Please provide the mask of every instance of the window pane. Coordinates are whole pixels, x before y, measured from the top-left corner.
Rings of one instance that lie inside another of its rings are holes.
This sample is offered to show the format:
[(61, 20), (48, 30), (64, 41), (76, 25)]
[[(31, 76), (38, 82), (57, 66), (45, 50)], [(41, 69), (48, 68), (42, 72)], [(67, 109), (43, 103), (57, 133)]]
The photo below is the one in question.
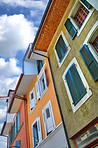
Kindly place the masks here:
[(98, 63), (94, 61), (93, 61), (89, 67), (90, 72), (91, 71), (94, 78), (95, 79), (97, 80), (98, 78)]
[(92, 44), (96, 51), (98, 52), (98, 36), (97, 36)]
[(60, 36), (59, 41), (60, 46), (62, 51), (62, 55), (65, 55), (66, 51), (68, 50), (66, 45), (62, 37), (63, 36)]
[(38, 137), (38, 133), (37, 124), (36, 122), (33, 127), (33, 132), (34, 144), (34, 148), (37, 146)]
[(60, 61), (61, 61), (62, 57), (62, 55), (60, 49), (60, 45), (58, 43), (58, 41), (55, 48), (56, 48), (56, 51)]
[(48, 119), (50, 116), (50, 112), (48, 107), (46, 110), (46, 115)]
[(32, 92), (31, 95), (31, 100), (34, 99), (34, 96)]

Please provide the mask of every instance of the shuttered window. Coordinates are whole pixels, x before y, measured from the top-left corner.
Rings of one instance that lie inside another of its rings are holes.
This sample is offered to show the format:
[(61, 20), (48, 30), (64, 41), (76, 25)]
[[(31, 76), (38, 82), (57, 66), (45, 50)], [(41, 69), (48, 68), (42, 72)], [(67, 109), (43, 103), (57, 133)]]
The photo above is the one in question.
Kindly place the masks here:
[(43, 114), (44, 123), (45, 127), (45, 132), (47, 136), (51, 131), (53, 131), (55, 127), (55, 126), (53, 114), (52, 109), (52, 107), (50, 102), (50, 100), (44, 108), (42, 112)]
[(12, 124), (11, 133), (11, 144), (13, 141), (13, 126)]
[(71, 22), (69, 18), (68, 18), (65, 24), (65, 26), (67, 30), (68, 31), (70, 36), (71, 36), (72, 40), (74, 39), (77, 33), (77, 30), (76, 29)]
[(18, 124), (18, 131), (20, 128), (20, 110), (17, 114)]
[(19, 140), (15, 142), (15, 146), (18, 146), (16, 147), (21, 148), (21, 140)]
[(88, 45), (83, 45), (83, 47), (79, 50), (81, 51), (79, 51), (86, 65), (92, 76), (95, 82), (96, 81), (98, 80), (98, 63), (97, 62), (89, 50), (87, 46)]
[(60, 35), (60, 36), (55, 47), (57, 54), (59, 58), (60, 63), (61, 62), (65, 55), (68, 50), (68, 49), (62, 37), (62, 35)]
[(31, 110), (35, 107), (36, 103), (35, 93), (35, 89), (33, 87), (33, 89), (30, 93), (30, 108)]
[(34, 123), (35, 124), (32, 124), (33, 138), (33, 142), (34, 148), (39, 144), (37, 143), (40, 143), (42, 139), (41, 123), (40, 118), (41, 117), (38, 117)]
[(87, 93), (85, 88), (80, 77), (75, 65), (76, 64), (72, 64), (72, 65), (69, 69), (66, 75), (65, 74), (65, 78), (67, 82), (73, 101), (73, 104), (76, 105), (83, 97), (86, 93)]
[(81, 0), (82, 2), (82, 4), (83, 2), (85, 6), (86, 6), (89, 10), (92, 6), (89, 4), (90, 3), (85, 0)]

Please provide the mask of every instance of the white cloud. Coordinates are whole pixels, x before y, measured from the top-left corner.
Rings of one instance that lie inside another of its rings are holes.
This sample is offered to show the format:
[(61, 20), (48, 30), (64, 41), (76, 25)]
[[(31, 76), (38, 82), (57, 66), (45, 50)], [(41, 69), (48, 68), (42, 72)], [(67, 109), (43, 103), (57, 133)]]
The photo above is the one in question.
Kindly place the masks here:
[(0, 124), (4, 122), (6, 118), (7, 107), (4, 107), (2, 110), (0, 107)]
[(4, 58), (0, 58), (0, 73), (4, 76), (8, 76), (6, 77), (13, 75), (19, 75), (21, 72), (21, 68), (19, 67), (17, 67), (18, 60), (17, 60), (14, 58), (10, 58), (9, 61), (6, 62)]
[(35, 27), (34, 26), (33, 22), (28, 21), (24, 16), (25, 15), (19, 14), (21, 15), (16, 15), (8, 16), (6, 15), (0, 16), (0, 56), (7, 57), (11, 57), (15, 56), (17, 51), (20, 50), (26, 50), (30, 42), (33, 42), (37, 28)]
[(45, 7), (48, 1), (49, 0), (36, 0), (38, 1), (34, 0), (15, 0), (17, 1), (13, 0), (1, 0), (0, 3), (3, 3), (8, 4), (14, 7), (16, 6), (20, 6), (28, 8), (37, 8), (43, 10)]
[(0, 77), (0, 95), (4, 95), (4, 96), (8, 94), (9, 89), (15, 89), (16, 85), (18, 81), (19, 77), (8, 78), (1, 76)]

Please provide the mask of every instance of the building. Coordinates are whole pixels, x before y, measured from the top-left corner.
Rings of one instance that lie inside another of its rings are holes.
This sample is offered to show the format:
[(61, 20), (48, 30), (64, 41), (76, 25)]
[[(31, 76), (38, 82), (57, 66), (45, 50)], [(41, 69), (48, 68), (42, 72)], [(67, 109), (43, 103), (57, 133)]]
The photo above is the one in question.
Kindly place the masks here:
[[(71, 147), (74, 148), (78, 148), (86, 147), (84, 148), (93, 147), (98, 147), (98, 141), (97, 137), (98, 131), (98, 116), (97, 118), (98, 112), (97, 108), (98, 100), (98, 68), (98, 20), (97, 22), (98, 16), (98, 2), (89, 0), (72, 0), (68, 1), (56, 0), (51, 2), (51, 4), (43, 19), (40, 27), (31, 50), (32, 51), (33, 49), (41, 51), (47, 51), (50, 62), (52, 72), (59, 102), (63, 117), (64, 125), (66, 127)], [(55, 9), (56, 4), (59, 6)], [(50, 6), (52, 10), (50, 12)], [(61, 8), (62, 5), (62, 10)]]
[(16, 92), (17, 86), (15, 90), (16, 91), (10, 90), (9, 90), (7, 102), (8, 106), (6, 117), (6, 121), (4, 123), (2, 128), (1, 135), (8, 135), (7, 148), (14, 147), (21, 147), (28, 148), (27, 133), (27, 127), (26, 106), (26, 99), (23, 97), (19, 96), (17, 90)]

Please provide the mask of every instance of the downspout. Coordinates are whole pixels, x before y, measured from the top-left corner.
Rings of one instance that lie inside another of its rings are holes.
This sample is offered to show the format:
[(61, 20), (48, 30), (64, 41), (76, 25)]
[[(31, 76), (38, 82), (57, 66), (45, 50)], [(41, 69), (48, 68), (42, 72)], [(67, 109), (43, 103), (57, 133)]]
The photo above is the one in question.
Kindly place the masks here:
[(30, 144), (28, 138), (29, 140), (28, 136), (29, 138), (28, 129), (28, 120), (27, 107), (26, 109), (27, 105), (26, 107), (26, 102), (24, 101), (25, 114), (25, 122), (26, 126), (25, 124), (26, 128), (26, 134), (27, 144), (27, 148), (30, 148)]
[(68, 134), (67, 133), (66, 126), (65, 126), (63, 117), (60, 105), (57, 92), (56, 89), (53, 76), (51, 68), (51, 66), (50, 62), (49, 57), (42, 54), (40, 54), (34, 51), (31, 52), (35, 52), (34, 53), (47, 58), (49, 63), (50, 70), (52, 78), (53, 83), (56, 96), (58, 105), (60, 112), (61, 117), (64, 129), (65, 135), (67, 140), (68, 146), (68, 148), (71, 148), (69, 141)]

